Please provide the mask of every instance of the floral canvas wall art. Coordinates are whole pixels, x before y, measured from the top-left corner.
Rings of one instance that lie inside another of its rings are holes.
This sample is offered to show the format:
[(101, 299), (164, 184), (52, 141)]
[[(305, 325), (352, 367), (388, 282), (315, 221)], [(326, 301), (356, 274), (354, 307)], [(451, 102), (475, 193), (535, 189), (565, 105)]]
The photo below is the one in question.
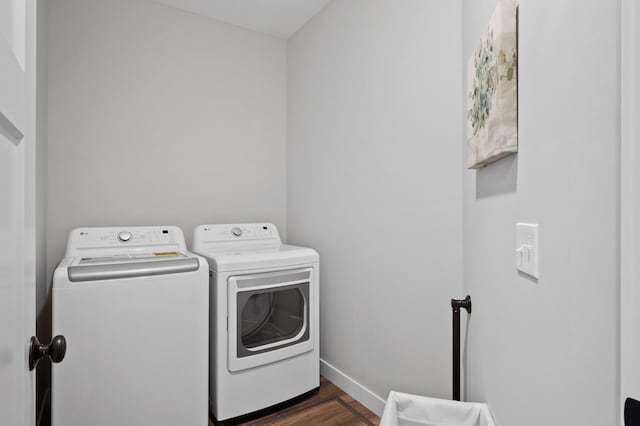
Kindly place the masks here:
[(517, 8), (515, 0), (501, 0), (490, 19), (486, 34), (482, 37), (478, 47), (468, 62), (467, 95), (467, 167), (471, 169), (477, 169), (508, 155), (517, 152), (518, 147), (517, 134), (517, 21)]

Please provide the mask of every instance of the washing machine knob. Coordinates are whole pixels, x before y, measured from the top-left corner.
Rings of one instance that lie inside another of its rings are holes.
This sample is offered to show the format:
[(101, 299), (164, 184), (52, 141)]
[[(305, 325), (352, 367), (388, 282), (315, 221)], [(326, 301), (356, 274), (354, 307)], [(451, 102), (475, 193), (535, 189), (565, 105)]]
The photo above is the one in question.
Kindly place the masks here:
[(238, 227), (233, 227), (231, 231), (234, 236), (239, 237), (242, 235), (242, 229)]
[(131, 232), (125, 231), (123, 231), (119, 233), (118, 232), (117, 239), (123, 242), (127, 242), (131, 240), (132, 239), (132, 235)]

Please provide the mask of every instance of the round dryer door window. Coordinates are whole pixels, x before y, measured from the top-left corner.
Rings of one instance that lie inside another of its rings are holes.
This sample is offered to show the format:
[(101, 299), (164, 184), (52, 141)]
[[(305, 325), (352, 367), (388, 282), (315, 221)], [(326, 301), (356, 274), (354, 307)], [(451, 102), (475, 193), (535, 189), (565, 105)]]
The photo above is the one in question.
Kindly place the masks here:
[(235, 348), (235, 357), (242, 358), (273, 351), (305, 342), (310, 340), (309, 315), (309, 302), (311, 270), (295, 270), (233, 278), (233, 290), (230, 294), (235, 306), (233, 310), (235, 327), (229, 331), (234, 335), (231, 342)]
[(313, 268), (304, 268), (234, 276), (228, 277), (228, 320), (227, 324), (228, 360), (229, 371), (237, 371), (275, 362), (313, 350), (316, 339), (311, 318), (315, 318), (315, 299), (317, 292)]
[(305, 299), (299, 288), (294, 287), (259, 293), (251, 294), (246, 301), (240, 312), (240, 336), (241, 344), (244, 348), (252, 349), (276, 342), (293, 338), (304, 328)]

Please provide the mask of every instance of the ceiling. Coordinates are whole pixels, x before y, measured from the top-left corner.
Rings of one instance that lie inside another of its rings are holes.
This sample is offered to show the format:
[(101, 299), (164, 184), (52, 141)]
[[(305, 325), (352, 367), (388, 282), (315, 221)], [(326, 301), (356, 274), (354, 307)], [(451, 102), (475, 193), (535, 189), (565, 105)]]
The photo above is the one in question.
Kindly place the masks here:
[(190, 12), (208, 17), (280, 38), (287, 39), (299, 29), (312, 17), (327, 5), (332, 0), (154, 0), (160, 3)]

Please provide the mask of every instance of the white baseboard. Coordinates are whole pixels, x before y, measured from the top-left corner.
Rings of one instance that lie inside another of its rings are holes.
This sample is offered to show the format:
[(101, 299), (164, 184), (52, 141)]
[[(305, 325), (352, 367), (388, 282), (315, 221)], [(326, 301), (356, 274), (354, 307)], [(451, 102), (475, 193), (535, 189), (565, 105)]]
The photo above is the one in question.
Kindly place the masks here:
[(385, 400), (332, 365), (320, 358), (320, 371), (322, 375), (352, 397), (377, 415), (381, 417), (385, 404)]

